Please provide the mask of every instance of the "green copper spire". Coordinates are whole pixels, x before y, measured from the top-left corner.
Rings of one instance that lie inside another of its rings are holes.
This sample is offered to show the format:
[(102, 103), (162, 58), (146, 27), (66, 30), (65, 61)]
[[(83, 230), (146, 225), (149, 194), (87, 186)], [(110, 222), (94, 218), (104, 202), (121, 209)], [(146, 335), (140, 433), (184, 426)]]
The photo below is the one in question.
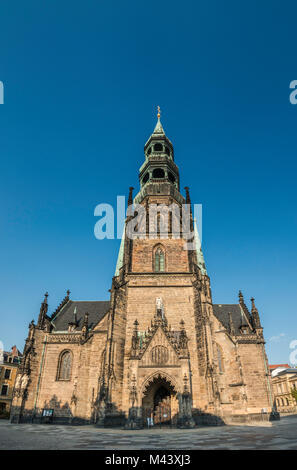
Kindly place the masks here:
[(202, 274), (207, 276), (207, 272), (203, 254), (201, 247), (201, 243), (199, 235), (197, 228), (196, 219), (194, 219), (194, 234), (196, 249), (197, 258), (197, 262)]
[(157, 116), (158, 120), (153, 133), (155, 135), (165, 135), (165, 133), (162, 125), (160, 119), (161, 113), (159, 105), (158, 107), (158, 112)]
[(117, 260), (116, 268), (115, 272), (115, 276), (118, 276), (120, 271), (124, 263), (124, 253), (125, 235), (125, 227), (124, 227), (119, 252)]

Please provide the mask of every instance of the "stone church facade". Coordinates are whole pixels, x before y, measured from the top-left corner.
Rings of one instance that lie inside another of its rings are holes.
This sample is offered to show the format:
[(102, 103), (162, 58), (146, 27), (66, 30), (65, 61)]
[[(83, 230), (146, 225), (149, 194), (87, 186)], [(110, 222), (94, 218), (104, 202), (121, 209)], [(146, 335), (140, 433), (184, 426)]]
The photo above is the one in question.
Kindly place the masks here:
[[(99, 426), (125, 426), (132, 429), (145, 426), (149, 423), (190, 427), (199, 424), (212, 424), (246, 422), (275, 418), (272, 387), (265, 350), (265, 343), (259, 315), (253, 299), (249, 310), (240, 291), (238, 303), (225, 305), (213, 304), (210, 283), (191, 210), (191, 203), (188, 187), (184, 198), (180, 191), (179, 170), (174, 160), (174, 148), (164, 132), (159, 116), (154, 132), (144, 146), (145, 160), (139, 172), (140, 190), (134, 198), (130, 187), (128, 204), (141, 204), (145, 211), (143, 237), (131, 239), (125, 230), (121, 244), (115, 275), (112, 280), (109, 301), (72, 301), (69, 292), (53, 314), (48, 313), (47, 293), (42, 303), (37, 323), (31, 322), (14, 391), (11, 418), (12, 422), (41, 422), (50, 417), (54, 422), (69, 423), (93, 423)], [(194, 236), (195, 249), (186, 250), (182, 231), (177, 238), (173, 231), (172, 215), (169, 219), (169, 235), (163, 238), (158, 223), (153, 237), (148, 235), (148, 211), (151, 204), (170, 206), (174, 202), (180, 209), (184, 203), (189, 208), (190, 228)], [(127, 216), (126, 227), (132, 217)]]

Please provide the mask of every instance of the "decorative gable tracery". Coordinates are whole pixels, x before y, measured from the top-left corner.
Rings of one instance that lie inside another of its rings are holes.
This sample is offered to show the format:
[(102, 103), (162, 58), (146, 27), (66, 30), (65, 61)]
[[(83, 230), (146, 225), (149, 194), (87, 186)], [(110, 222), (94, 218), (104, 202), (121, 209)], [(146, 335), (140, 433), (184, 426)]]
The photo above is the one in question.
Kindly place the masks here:
[(172, 357), (171, 350), (176, 358), (187, 358), (189, 354), (188, 349), (188, 340), (182, 319), (180, 323), (180, 331), (172, 330), (166, 318), (162, 307), (158, 304), (158, 308), (149, 328), (143, 332), (138, 331), (139, 322), (135, 319), (132, 340), (132, 345), (130, 357), (132, 359), (142, 360), (146, 351), (150, 352), (150, 363), (158, 365), (163, 364), (163, 365), (167, 364)]

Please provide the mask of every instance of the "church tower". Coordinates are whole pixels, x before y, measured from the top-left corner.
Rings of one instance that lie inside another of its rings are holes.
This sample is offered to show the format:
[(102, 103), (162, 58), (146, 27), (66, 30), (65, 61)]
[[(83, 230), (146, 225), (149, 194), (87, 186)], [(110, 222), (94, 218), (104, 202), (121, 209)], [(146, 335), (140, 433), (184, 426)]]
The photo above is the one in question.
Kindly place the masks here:
[[(249, 329), (251, 314), (246, 310), (228, 311), (228, 327), (222, 326), (215, 315), (211, 297), (210, 280), (207, 274), (198, 234), (192, 215), (189, 188), (185, 187), (185, 197), (181, 194), (179, 170), (175, 162), (173, 145), (166, 135), (162, 126), (158, 108), (158, 119), (153, 133), (144, 146), (145, 160), (139, 171), (140, 190), (133, 200), (131, 187), (128, 203), (143, 206), (143, 212), (138, 222), (139, 237), (127, 236), (127, 227), (132, 218), (133, 210), (126, 220), (126, 228), (119, 254), (115, 277), (112, 282), (108, 362), (105, 367), (106, 375), (102, 380), (105, 400), (104, 421), (116, 419), (117, 413), (124, 412), (129, 419), (128, 426), (137, 426), (147, 418), (154, 418), (155, 422), (169, 422), (182, 426), (192, 426), (196, 421), (219, 422), (225, 413), (233, 414), (232, 396), (241, 402), (236, 404), (244, 413), (249, 413), (245, 399), (246, 393), (238, 351), (231, 337), (232, 316), (238, 314)], [(227, 385), (229, 372), (232, 376), (234, 390)], [(264, 342), (258, 328), (258, 337), (249, 341)], [(234, 356), (229, 365), (223, 358), (230, 354)], [(227, 351), (223, 353), (224, 344), (220, 345), (221, 339), (228, 342)], [(185, 217), (188, 219), (188, 229), (183, 231)], [(264, 402), (266, 409), (269, 404), (266, 390)], [(267, 388), (265, 373), (263, 369), (264, 387)], [(187, 249), (189, 238), (192, 242), (191, 249)], [(236, 370), (231, 371), (231, 362)], [(220, 317), (220, 306), (216, 312)], [(246, 314), (249, 318), (244, 322)]]

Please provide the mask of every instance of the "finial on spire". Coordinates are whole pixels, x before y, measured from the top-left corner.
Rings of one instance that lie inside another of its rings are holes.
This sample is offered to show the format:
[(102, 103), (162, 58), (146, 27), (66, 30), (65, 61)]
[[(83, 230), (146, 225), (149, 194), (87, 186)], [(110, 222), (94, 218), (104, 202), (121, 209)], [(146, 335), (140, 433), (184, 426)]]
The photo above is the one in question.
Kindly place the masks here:
[(42, 328), (44, 324), (45, 319), (47, 314), (48, 308), (47, 300), (48, 294), (48, 292), (47, 291), (44, 295), (44, 299), (42, 303), (41, 304), (40, 311), (38, 319), (38, 324), (37, 322), (38, 327)]
[(68, 298), (70, 294), (70, 292), (69, 288), (66, 293), (67, 295)]
[(129, 187), (128, 205), (129, 206), (131, 206), (133, 203), (133, 193), (134, 187), (130, 186), (132, 187)]
[(187, 186), (184, 188), (186, 192), (186, 204), (191, 204), (189, 189), (189, 187)]
[(257, 310), (255, 304), (255, 300), (252, 296), (251, 301), (252, 307), (252, 311), (253, 311)]
[(243, 303), (244, 302), (244, 298), (242, 293), (243, 292), (239, 291), (239, 303)]
[(157, 118), (160, 119), (161, 113), (160, 106), (157, 106), (158, 113), (157, 114)]
[(261, 324), (258, 310), (255, 305), (255, 300), (252, 296), (251, 300), (252, 306), (251, 312), (252, 314), (252, 323), (255, 329), (256, 328), (261, 328)]

